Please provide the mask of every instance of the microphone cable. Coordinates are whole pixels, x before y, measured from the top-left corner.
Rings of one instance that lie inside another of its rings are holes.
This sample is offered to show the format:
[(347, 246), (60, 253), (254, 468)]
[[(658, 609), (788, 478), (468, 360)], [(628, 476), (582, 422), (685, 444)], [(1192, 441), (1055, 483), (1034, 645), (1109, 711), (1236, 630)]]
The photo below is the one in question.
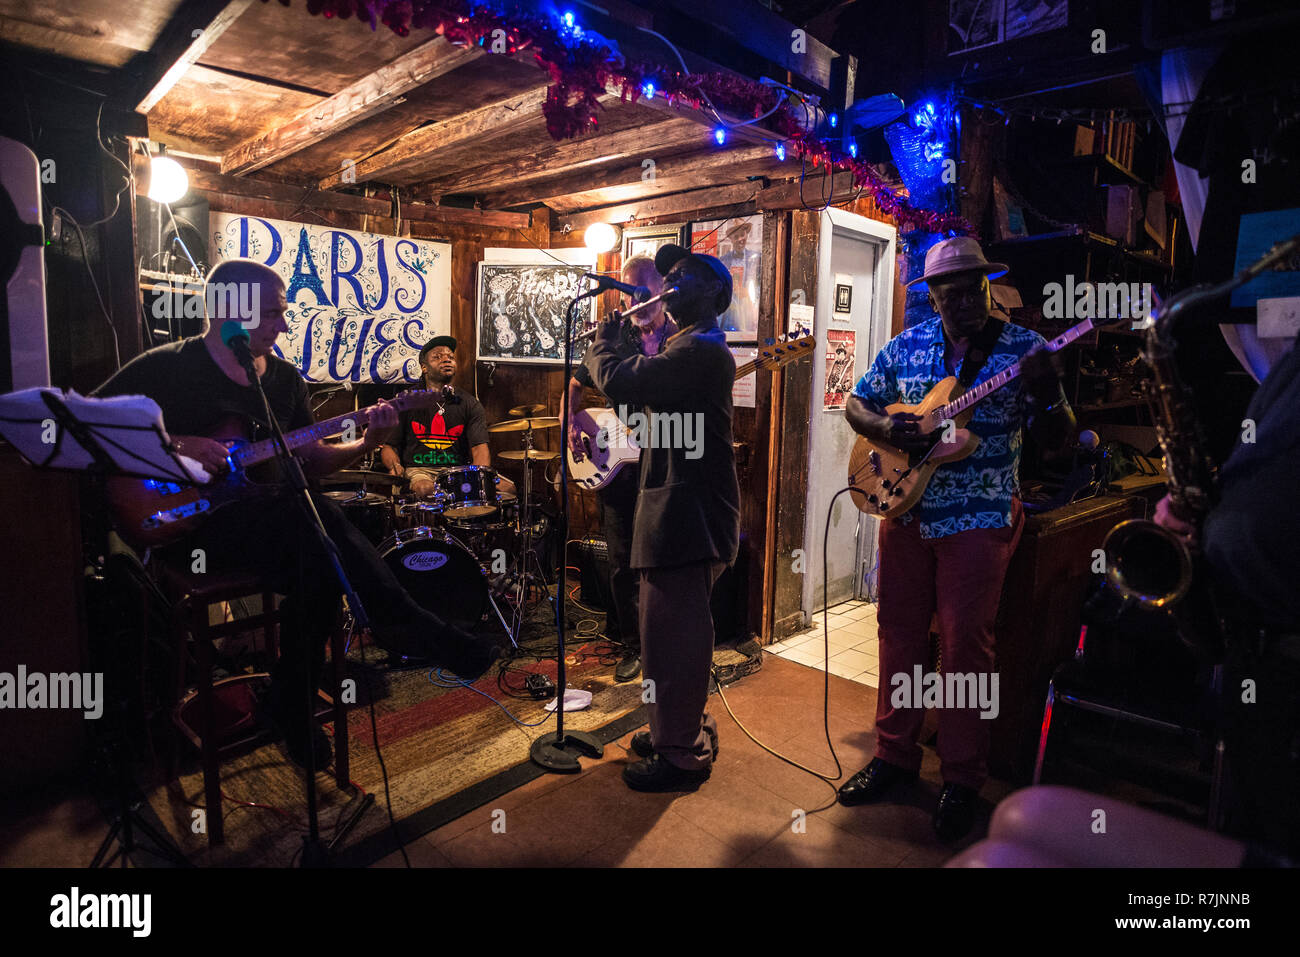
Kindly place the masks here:
[(823, 582), (822, 587), (823, 606), (822, 610), (824, 655), (823, 660), (823, 731), (836, 769), (834, 777), (807, 767), (766, 745), (752, 734), (739, 719), (726, 699), (722, 683), (718, 679), (717, 666), (712, 664), (711, 669), (719, 697), (728, 713), (747, 737), (765, 751), (784, 762), (824, 782), (837, 793), (830, 803), (814, 809), (813, 813), (830, 808), (837, 800), (838, 790), (833, 783), (843, 778), (843, 767), (835, 750), (829, 729), (829, 673), (828, 570), (828, 545), (831, 520), (835, 503), (841, 494), (855, 490), (855, 486), (846, 486), (835, 493), (828, 505), (822, 545)]

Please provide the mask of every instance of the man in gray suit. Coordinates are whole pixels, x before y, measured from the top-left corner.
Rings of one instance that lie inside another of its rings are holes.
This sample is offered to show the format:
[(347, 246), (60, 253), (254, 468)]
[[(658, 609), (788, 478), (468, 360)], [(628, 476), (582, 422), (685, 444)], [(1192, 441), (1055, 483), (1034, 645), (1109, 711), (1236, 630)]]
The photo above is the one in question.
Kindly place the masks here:
[(714, 636), (709, 597), (719, 575), (737, 557), (739, 534), (739, 498), (732, 439), (732, 390), (736, 365), (716, 320), (731, 301), (731, 275), (719, 260), (669, 244), (656, 254), (656, 269), (665, 276), (664, 289), (678, 289), (668, 300), (670, 311), (681, 329), (657, 355), (618, 358), (619, 315), (615, 313), (603, 324), (585, 360), (598, 389), (613, 402), (644, 406), (647, 423), (643, 433), (639, 496), (634, 521), (630, 566), (639, 572), (639, 620), (643, 646), (642, 663), (650, 701), (650, 731), (635, 735), (631, 746), (644, 759), (623, 769), (624, 780), (633, 790), (671, 791), (695, 788), (708, 777), (717, 748), (716, 724), (704, 711), (707, 702)]

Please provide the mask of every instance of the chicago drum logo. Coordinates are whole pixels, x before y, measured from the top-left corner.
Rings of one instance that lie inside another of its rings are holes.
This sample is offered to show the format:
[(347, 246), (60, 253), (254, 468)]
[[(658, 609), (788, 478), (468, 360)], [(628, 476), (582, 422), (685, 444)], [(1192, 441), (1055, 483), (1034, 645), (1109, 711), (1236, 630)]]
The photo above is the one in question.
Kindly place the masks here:
[(402, 560), (403, 565), (408, 569), (416, 572), (434, 570), (443, 566), (448, 560), (448, 554), (432, 551), (422, 551), (405, 556)]

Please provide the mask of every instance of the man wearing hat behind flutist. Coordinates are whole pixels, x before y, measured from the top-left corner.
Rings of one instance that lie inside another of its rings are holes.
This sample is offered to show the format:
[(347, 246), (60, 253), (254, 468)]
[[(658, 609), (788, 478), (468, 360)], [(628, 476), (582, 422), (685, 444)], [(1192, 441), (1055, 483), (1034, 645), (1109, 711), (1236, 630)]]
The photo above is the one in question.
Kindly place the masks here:
[[(630, 565), (639, 572), (638, 613), (642, 646), (642, 665), (650, 700), (650, 731), (633, 736), (632, 749), (644, 759), (623, 769), (628, 787), (649, 792), (692, 789), (708, 777), (717, 748), (716, 724), (704, 711), (707, 702), (714, 638), (709, 596), (719, 575), (737, 556), (739, 536), (739, 496), (732, 440), (732, 389), (736, 365), (716, 320), (731, 301), (731, 275), (715, 257), (689, 253), (677, 245), (661, 247), (654, 261), (667, 290), (676, 289), (667, 306), (682, 331), (668, 339), (658, 354), (619, 358), (619, 314), (613, 313), (601, 326), (585, 360), (597, 388), (615, 404), (640, 405), (651, 423), (640, 464), (640, 490), (635, 512)], [(678, 429), (660, 427), (669, 422), (679, 423)]]
[[(891, 679), (930, 671), (928, 634), (936, 614), (945, 674), (991, 675), (995, 665), (993, 627), (1005, 572), (1024, 526), (1017, 475), (1025, 422), (1040, 445), (1057, 449), (1073, 431), (1074, 420), (1043, 338), (1033, 331), (991, 317), (989, 279), (1007, 273), (1007, 266), (988, 263), (975, 239), (960, 237), (940, 241), (927, 252), (923, 276), (909, 284), (926, 283), (937, 317), (910, 327), (886, 344), (847, 401), (846, 416), (857, 433), (903, 450), (927, 449), (933, 441), (918, 434), (917, 417), (907, 413), (885, 414), (886, 405), (918, 403), (937, 382), (953, 374), (973, 387), (1020, 360), (1022, 375), (978, 403), (967, 428), (982, 440), (969, 457), (939, 466), (919, 501), (905, 515), (882, 521), (879, 539), (879, 603), (880, 687), (877, 693), (875, 758), (839, 789), (840, 804), (853, 805), (876, 801), (898, 782), (917, 778), (923, 753), (917, 742), (924, 715)], [(933, 822), (940, 839), (957, 840), (972, 828), (976, 796), (986, 778), (990, 723), (977, 706), (958, 708), (939, 708), (938, 748), (943, 784)]]

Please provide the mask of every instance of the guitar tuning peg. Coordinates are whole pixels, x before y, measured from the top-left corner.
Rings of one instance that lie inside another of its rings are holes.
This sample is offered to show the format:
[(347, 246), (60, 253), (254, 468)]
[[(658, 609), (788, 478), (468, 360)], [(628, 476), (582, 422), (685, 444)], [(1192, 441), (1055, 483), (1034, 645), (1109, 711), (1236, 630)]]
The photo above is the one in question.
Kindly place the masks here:
[(765, 345), (771, 346), (775, 344), (775, 339), (770, 337), (765, 340)]

